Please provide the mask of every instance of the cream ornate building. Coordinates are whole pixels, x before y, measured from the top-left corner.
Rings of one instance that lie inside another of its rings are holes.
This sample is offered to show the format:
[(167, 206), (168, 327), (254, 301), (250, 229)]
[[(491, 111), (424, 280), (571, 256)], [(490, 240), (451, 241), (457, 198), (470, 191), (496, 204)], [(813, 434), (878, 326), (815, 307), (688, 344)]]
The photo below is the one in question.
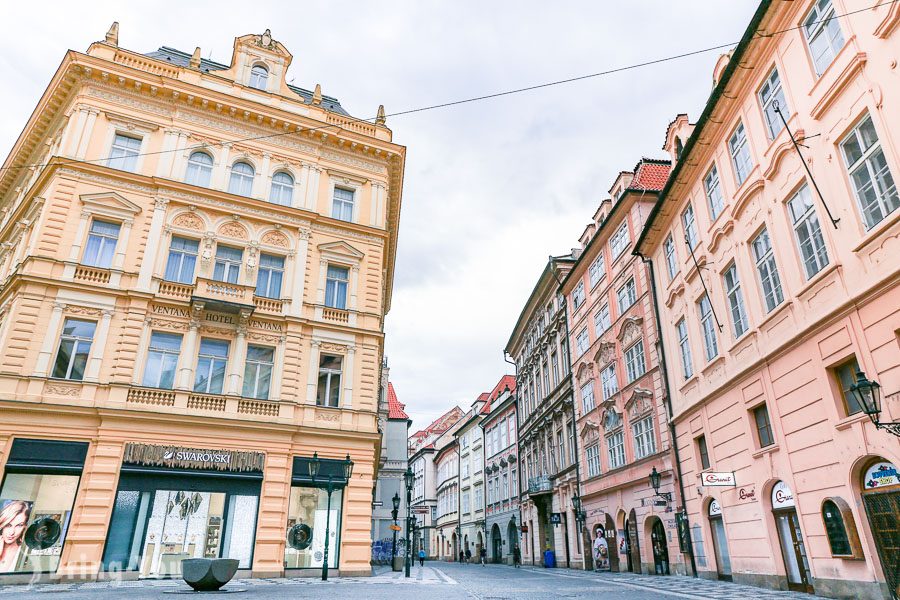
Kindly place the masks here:
[[(0, 564), (2, 573), (43, 573), (42, 578), (95, 577), (122, 570), (132, 577), (175, 576), (184, 557), (238, 557), (241, 568), (256, 575), (315, 573), (326, 560), (343, 574), (369, 574), (371, 497), (379, 433), (377, 427), (379, 375), (383, 352), (383, 319), (390, 306), (405, 149), (393, 143), (381, 109), (372, 123), (350, 117), (334, 98), (288, 85), (284, 78), (293, 56), (268, 33), (237, 37), (230, 66), (167, 48), (145, 55), (119, 48), (116, 25), (85, 53), (68, 51), (0, 172), (0, 357), (0, 465), (3, 469), (0, 516), (41, 523), (60, 534), (50, 549), (31, 548), (27, 532), (16, 556)], [(354, 466), (348, 482), (344, 467), (348, 455)]]

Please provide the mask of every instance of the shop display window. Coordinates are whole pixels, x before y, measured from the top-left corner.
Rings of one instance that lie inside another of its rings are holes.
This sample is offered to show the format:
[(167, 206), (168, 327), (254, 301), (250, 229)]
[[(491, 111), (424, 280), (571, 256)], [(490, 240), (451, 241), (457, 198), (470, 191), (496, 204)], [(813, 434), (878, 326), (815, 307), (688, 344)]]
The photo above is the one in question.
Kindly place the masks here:
[[(319, 568), (323, 567), (325, 540), (326, 517), (328, 513), (328, 492), (319, 488), (292, 486), (290, 495), (286, 533), (287, 537), (284, 560), (285, 568)], [(328, 535), (329, 541), (328, 568), (337, 568), (339, 561), (340, 536), (343, 493), (343, 489), (335, 489), (331, 496)]]

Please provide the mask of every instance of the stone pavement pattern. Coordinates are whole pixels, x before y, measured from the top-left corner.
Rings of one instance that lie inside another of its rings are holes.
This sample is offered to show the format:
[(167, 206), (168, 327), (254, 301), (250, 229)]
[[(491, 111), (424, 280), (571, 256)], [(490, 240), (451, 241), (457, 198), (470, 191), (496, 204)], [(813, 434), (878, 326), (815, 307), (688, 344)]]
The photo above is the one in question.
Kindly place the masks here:
[[(672, 598), (739, 600), (812, 600), (818, 597), (807, 594), (766, 590), (755, 587), (683, 577), (654, 577), (620, 573), (594, 573), (560, 569), (548, 570), (530, 567), (516, 569), (506, 566), (428, 562), (424, 568), (414, 567), (411, 578), (381, 569), (371, 578), (333, 578), (326, 582), (316, 579), (245, 579), (233, 581), (225, 589), (242, 591), (224, 596), (240, 600), (254, 598), (353, 599), (422, 600), (426, 598), (480, 600), (547, 600), (557, 598), (611, 600), (615, 599), (644, 600)], [(185, 584), (175, 580), (145, 580), (124, 582), (102, 582), (0, 587), (0, 598), (58, 600), (117, 599), (141, 600), (153, 598), (174, 600), (183, 596), (193, 596)]]

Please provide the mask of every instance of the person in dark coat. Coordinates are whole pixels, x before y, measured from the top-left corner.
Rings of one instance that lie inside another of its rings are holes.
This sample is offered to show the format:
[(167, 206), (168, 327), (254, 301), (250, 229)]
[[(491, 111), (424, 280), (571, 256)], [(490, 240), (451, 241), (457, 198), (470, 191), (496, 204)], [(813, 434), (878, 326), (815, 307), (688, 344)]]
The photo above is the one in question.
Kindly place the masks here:
[(519, 569), (521, 562), (521, 552), (519, 547), (515, 546), (513, 550), (513, 555), (514, 567)]
[(460, 563), (464, 563), (465, 561), (465, 552), (462, 550), (460, 550), (459, 555), (459, 561)]
[(465, 551), (464, 556), (465, 554), (465, 560), (467, 563), (470, 562), (472, 555), (470, 548), (466, 548)]

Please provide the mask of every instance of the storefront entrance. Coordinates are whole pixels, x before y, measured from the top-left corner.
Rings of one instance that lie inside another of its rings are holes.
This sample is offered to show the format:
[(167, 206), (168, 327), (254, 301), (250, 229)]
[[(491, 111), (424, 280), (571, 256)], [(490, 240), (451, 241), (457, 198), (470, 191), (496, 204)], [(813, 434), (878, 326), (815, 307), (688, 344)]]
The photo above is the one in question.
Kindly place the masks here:
[(670, 573), (666, 533), (662, 522), (659, 518), (655, 518), (651, 530), (651, 537), (654, 561), (655, 574), (659, 575), (669, 575)]
[(619, 561), (619, 554), (615, 523), (612, 516), (606, 513), (605, 520), (605, 529), (604, 533), (609, 551), (609, 569), (614, 572), (618, 572), (620, 570)]
[(872, 534), (877, 550), (888, 588), (892, 593), (894, 598), (900, 597), (900, 474), (892, 462), (880, 461), (871, 465), (864, 473), (862, 485), (863, 491), (862, 495)]
[(632, 509), (625, 524), (627, 550), (628, 570), (639, 575), (642, 572), (641, 567), (641, 562), (637, 524), (635, 511)]
[(716, 562), (717, 575), (720, 580), (732, 581), (732, 572), (729, 552), (725, 528), (723, 520), (721, 507), (717, 500), (713, 499), (710, 503), (708, 509), (708, 514)]
[(503, 558), (502, 545), (502, 538), (499, 526), (495, 523), (492, 528), (491, 541), (492, 539), (492, 551), (491, 555), (493, 563), (501, 563)]
[(779, 481), (774, 486), (772, 492), (772, 506), (786, 571), (789, 590), (812, 592), (811, 580), (807, 555), (795, 506), (795, 501), (791, 490), (785, 482)]

